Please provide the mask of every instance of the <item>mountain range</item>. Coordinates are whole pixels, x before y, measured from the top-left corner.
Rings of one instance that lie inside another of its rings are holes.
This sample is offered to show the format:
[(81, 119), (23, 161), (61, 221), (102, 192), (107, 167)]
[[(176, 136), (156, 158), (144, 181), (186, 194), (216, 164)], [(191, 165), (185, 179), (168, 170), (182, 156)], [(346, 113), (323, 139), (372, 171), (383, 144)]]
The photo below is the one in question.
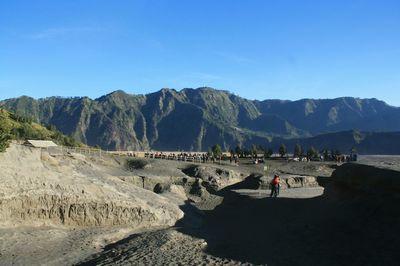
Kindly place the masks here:
[[(195, 151), (206, 150), (217, 142), (226, 149), (232, 148), (237, 145), (246, 146), (253, 144), (267, 146), (282, 142), (290, 143), (302, 141), (308, 145), (305, 139), (314, 140), (320, 135), (329, 136), (344, 134), (351, 135), (354, 143), (379, 135), (379, 132), (393, 132), (400, 131), (400, 108), (391, 106), (380, 100), (345, 97), (333, 99), (304, 99), (295, 101), (281, 100), (249, 100), (226, 91), (203, 87), (196, 89), (184, 89), (180, 91), (165, 89), (145, 95), (132, 95), (119, 90), (95, 99), (84, 97), (65, 98), (55, 97), (36, 99), (26, 96), (0, 101), (0, 107), (7, 109), (20, 115), (27, 116), (45, 125), (53, 125), (60, 131), (73, 137), (82, 142), (92, 146), (98, 145), (104, 149), (115, 150), (188, 150)], [(353, 138), (358, 134), (364, 137)], [(325, 145), (337, 145), (333, 142)]]

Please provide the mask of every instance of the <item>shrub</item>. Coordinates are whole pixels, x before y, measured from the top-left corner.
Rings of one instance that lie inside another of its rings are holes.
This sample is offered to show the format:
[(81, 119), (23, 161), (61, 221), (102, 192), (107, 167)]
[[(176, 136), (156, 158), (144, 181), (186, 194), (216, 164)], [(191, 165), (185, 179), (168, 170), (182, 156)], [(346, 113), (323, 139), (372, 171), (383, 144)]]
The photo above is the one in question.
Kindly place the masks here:
[(286, 144), (281, 144), (279, 148), (279, 153), (281, 157), (284, 157), (287, 153), (287, 149), (285, 145)]
[(5, 151), (9, 144), (11, 137), (4, 129), (0, 128), (0, 152), (1, 152)]

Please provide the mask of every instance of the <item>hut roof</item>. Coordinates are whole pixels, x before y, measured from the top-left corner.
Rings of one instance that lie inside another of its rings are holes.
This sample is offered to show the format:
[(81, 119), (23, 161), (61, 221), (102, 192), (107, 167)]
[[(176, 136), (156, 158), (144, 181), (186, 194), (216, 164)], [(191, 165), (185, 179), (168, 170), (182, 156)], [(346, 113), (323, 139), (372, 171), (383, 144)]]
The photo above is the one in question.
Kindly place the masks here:
[(54, 141), (45, 140), (26, 140), (24, 144), (30, 146), (38, 148), (41, 148), (54, 147), (58, 145), (53, 142)]

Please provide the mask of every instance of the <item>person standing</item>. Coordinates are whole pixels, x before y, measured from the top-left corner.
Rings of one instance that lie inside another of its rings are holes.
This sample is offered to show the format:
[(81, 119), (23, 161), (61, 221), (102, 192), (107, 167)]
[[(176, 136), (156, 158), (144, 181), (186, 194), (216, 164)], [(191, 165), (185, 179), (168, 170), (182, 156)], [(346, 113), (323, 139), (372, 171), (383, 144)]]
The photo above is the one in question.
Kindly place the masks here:
[(279, 175), (276, 175), (275, 173), (273, 180), (271, 182), (271, 192), (270, 197), (277, 197), (279, 195), (280, 185), (280, 179)]

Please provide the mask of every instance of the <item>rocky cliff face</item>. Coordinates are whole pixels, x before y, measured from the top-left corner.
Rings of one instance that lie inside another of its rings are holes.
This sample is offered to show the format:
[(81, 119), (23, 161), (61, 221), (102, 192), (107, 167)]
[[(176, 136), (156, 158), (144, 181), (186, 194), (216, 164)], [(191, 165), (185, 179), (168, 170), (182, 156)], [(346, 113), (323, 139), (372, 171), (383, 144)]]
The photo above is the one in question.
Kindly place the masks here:
[(236, 145), (265, 144), (274, 137), (292, 138), (305, 137), (327, 132), (354, 129), (388, 131), (400, 130), (400, 110), (375, 99), (340, 98), (329, 100), (316, 100), (282, 101), (278, 100), (252, 101), (242, 98), (225, 91), (220, 91), (209, 88), (198, 89), (184, 89), (179, 92), (172, 89), (163, 89), (157, 92), (145, 95), (129, 95), (122, 91), (117, 91), (94, 100), (87, 98), (62, 98), (54, 97), (36, 100), (28, 97), (23, 97), (1, 101), (0, 106), (20, 114), (31, 117), (44, 124), (53, 124), (64, 133), (72, 135), (79, 140), (90, 145), (99, 145), (105, 149), (125, 149), (134, 150), (145, 149), (174, 150), (182, 149), (189, 150), (204, 150), (218, 142), (227, 149)]

